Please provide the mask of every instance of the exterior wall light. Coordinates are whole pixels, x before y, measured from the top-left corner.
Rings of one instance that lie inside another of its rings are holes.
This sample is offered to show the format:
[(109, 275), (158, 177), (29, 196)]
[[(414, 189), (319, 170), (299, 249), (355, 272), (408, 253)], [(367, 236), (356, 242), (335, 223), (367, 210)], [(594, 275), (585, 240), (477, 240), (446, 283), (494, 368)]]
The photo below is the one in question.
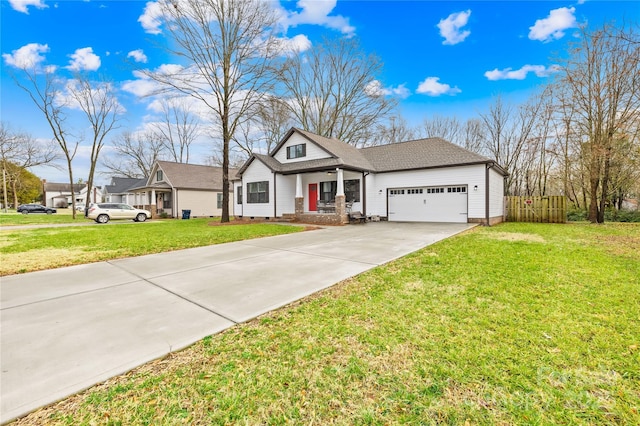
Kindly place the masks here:
[(473, 191), (477, 191), (478, 189), (478, 185), (475, 185), (473, 189), (475, 190)]

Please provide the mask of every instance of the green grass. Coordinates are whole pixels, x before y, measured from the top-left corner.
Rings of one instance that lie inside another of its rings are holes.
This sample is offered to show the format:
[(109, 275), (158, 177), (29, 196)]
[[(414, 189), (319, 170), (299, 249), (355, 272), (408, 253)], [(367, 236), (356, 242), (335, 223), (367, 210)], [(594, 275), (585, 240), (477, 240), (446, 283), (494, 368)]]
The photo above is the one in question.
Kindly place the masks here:
[(13, 229), (4, 226), (0, 234), (0, 276), (86, 263), (209, 245), (301, 231), (303, 227), (274, 224), (254, 224), (223, 226), (210, 226), (213, 220), (200, 218), (187, 220), (167, 220), (142, 223), (129, 222), (105, 225), (66, 227), (51, 227), (32, 229)]
[(154, 424), (320, 424), (365, 425), (417, 424), (528, 425), (569, 424), (584, 425), (607, 424), (640, 424), (640, 226), (628, 224), (588, 225), (505, 224), (490, 228), (477, 228), (341, 283), (317, 295), (204, 340), (187, 349), (151, 363), (22, 419), (18, 424)]
[(0, 210), (0, 226), (26, 225), (39, 224), (81, 223), (89, 220), (84, 218), (84, 212), (78, 211), (74, 220), (71, 209), (57, 209), (57, 213), (49, 215), (45, 214), (24, 214), (18, 213), (14, 210), (10, 210), (6, 213)]

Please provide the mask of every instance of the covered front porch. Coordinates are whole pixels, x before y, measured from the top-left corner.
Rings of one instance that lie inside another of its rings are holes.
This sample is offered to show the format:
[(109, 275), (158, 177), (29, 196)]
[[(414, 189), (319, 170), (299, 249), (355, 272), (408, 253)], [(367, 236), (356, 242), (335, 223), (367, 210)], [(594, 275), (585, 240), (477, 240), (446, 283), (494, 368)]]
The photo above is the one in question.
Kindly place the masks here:
[(147, 210), (152, 213), (152, 218), (167, 217), (174, 217), (173, 200), (173, 190), (169, 186), (165, 187), (157, 187), (154, 186), (150, 187), (136, 188), (132, 190), (134, 197), (133, 207)]
[(295, 220), (307, 223), (327, 224), (340, 225), (349, 223), (349, 214), (353, 211), (361, 211), (363, 204), (362, 199), (364, 175), (360, 172), (352, 171), (346, 171), (342, 167), (318, 172), (308, 173), (298, 173), (293, 176), (284, 177), (295, 177), (295, 207), (293, 215)]

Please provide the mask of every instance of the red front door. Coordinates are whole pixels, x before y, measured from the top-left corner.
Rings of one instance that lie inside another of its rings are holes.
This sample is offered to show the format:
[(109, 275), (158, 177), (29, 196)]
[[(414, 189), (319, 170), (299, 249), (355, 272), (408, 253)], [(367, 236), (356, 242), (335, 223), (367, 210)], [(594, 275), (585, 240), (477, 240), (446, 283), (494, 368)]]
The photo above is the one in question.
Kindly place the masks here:
[(309, 211), (317, 211), (317, 200), (318, 196), (317, 191), (317, 184), (313, 183), (315, 184), (309, 184)]

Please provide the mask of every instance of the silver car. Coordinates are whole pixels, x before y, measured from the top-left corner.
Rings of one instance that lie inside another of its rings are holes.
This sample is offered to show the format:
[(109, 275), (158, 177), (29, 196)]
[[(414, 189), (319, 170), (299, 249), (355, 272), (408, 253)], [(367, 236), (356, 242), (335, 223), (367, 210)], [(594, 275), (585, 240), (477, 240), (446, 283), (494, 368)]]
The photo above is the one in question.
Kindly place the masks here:
[(138, 222), (143, 222), (152, 217), (151, 214), (148, 210), (137, 209), (127, 204), (117, 203), (97, 203), (99, 204), (94, 204), (89, 208), (87, 217), (94, 220), (99, 223), (106, 223), (110, 220), (125, 219), (129, 219)]

